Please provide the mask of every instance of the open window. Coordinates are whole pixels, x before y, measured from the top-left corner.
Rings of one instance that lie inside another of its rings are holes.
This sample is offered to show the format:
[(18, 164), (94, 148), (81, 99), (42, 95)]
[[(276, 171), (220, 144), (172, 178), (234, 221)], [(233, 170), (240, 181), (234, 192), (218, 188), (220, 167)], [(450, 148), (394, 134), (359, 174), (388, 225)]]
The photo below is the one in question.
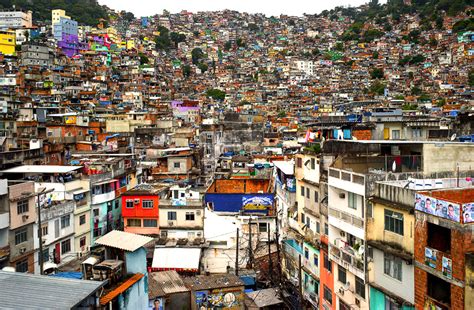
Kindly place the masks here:
[(433, 249), (443, 252), (450, 252), (451, 246), (451, 230), (447, 228), (434, 224), (428, 222), (427, 231), (428, 238), (427, 239), (427, 246)]

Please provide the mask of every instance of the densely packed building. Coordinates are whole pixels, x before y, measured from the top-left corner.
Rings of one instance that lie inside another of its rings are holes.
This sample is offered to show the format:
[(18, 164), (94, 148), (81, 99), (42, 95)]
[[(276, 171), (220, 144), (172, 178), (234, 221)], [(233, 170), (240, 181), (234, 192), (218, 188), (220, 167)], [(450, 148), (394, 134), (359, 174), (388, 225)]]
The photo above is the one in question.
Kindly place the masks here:
[[(25, 302), (48, 309), (45, 286), (57, 291), (60, 308), (82, 307), (128, 309), (474, 309), (474, 171), (473, 84), (474, 30), (463, 22), (472, 19), (472, 6), (454, 14), (444, 14), (432, 20), (412, 11), (379, 19), (357, 20), (342, 7), (319, 15), (269, 17), (232, 11), (164, 13), (136, 19), (128, 13), (109, 10), (110, 20), (99, 20), (97, 25), (81, 25), (63, 9), (51, 9), (51, 21), (32, 20), (33, 12), (14, 9), (0, 12), (0, 308), (29, 307)], [(21, 296), (21, 287), (36, 283), (29, 297)], [(82, 288), (71, 296), (66, 294), (72, 285)], [(353, 11), (370, 10), (368, 4)]]

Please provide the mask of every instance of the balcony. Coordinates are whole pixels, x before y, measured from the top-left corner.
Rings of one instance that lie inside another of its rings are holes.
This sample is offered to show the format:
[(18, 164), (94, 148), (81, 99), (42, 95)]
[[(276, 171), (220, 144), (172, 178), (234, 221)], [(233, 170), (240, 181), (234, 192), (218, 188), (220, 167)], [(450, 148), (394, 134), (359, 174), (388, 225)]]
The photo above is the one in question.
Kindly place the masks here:
[(115, 199), (115, 191), (109, 191), (111, 192), (101, 194), (97, 194), (92, 196), (92, 204), (99, 204), (107, 202), (112, 200)]
[(111, 172), (104, 172), (106, 173), (96, 174), (89, 175), (91, 185), (113, 178), (113, 176)]
[(365, 278), (364, 265), (364, 259), (363, 254), (359, 257), (355, 255), (355, 250), (349, 246), (341, 247), (339, 248), (333, 245), (330, 245), (330, 249), (329, 254), (331, 260), (337, 263), (342, 266), (349, 271), (360, 278)]
[(23, 162), (29, 159), (37, 159), (41, 158), (44, 154), (42, 149), (29, 149), (27, 150), (17, 150), (5, 152), (1, 152), (0, 155), (0, 165), (3, 165), (13, 163), (25, 163)]
[(303, 251), (296, 241), (292, 239), (288, 240), (285, 240), (283, 243), (283, 248), (286, 253), (290, 256), (295, 259), (297, 259), (300, 255), (303, 256)]
[(345, 170), (330, 168), (329, 170), (328, 185), (335, 187), (339, 189), (346, 190), (350, 188), (352, 192), (365, 197), (365, 175), (356, 173)]
[(60, 217), (67, 214), (74, 212), (75, 202), (73, 201), (64, 201), (63, 203), (52, 205), (48, 207), (42, 207), (41, 210), (41, 220), (43, 223), (51, 219)]
[(8, 228), (10, 224), (9, 221), (9, 212), (0, 214), (0, 229)]

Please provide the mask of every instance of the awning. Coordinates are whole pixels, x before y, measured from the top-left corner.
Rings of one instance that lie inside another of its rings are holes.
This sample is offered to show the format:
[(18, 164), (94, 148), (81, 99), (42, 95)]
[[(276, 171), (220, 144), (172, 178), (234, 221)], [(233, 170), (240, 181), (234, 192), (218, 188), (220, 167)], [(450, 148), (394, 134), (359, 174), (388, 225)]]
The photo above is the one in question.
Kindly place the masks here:
[(201, 254), (201, 248), (156, 248), (154, 251), (152, 266), (152, 270), (171, 270), (196, 271), (199, 269), (199, 265)]
[(113, 290), (111, 292), (100, 298), (100, 304), (103, 306), (107, 304), (132, 286), (142, 278), (143, 278), (145, 274), (137, 273), (130, 278), (124, 282), (119, 286)]
[(59, 266), (56, 264), (51, 262), (47, 262), (43, 264), (43, 270), (45, 270), (45, 271), (49, 269), (55, 269)]
[(93, 186), (96, 186), (106, 184), (113, 182), (118, 181), (117, 179), (110, 179), (96, 183), (93, 184)]
[(75, 189), (71, 191), (68, 191), (68, 193), (70, 193), (74, 195), (82, 194), (83, 193), (91, 191), (89, 189), (79, 188), (80, 189)]
[(82, 264), (95, 265), (99, 262), (99, 259), (95, 257), (92, 256), (88, 258), (83, 262), (82, 263)]

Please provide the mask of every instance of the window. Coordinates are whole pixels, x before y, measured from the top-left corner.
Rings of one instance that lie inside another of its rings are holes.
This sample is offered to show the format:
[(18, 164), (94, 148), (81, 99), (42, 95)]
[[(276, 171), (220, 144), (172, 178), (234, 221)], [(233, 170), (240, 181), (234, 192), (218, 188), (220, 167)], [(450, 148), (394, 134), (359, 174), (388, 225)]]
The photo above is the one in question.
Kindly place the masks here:
[[(43, 250), (43, 262), (48, 262), (50, 260), (49, 255), (49, 249), (47, 248)], [(39, 256), (39, 253), (38, 254)]]
[(47, 236), (48, 234), (48, 224), (44, 224), (43, 226), (42, 224), (41, 230), (42, 236)]
[(427, 226), (428, 234), (428, 238), (427, 243), (428, 247), (438, 250), (442, 252), (450, 252), (451, 246), (451, 230), (447, 228), (434, 224), (428, 222), (428, 228)]
[(71, 251), (71, 244), (70, 239), (68, 239), (62, 242), (61, 243), (61, 254), (63, 254), (67, 253)]
[(400, 139), (400, 130), (392, 130), (392, 139)]
[(301, 186), (301, 196), (305, 197), (304, 196), (305, 194), (305, 190), (304, 186)]
[(309, 200), (310, 196), (310, 192), (309, 187), (306, 191), (306, 198), (308, 198)]
[(311, 169), (314, 170), (315, 170), (315, 158), (311, 158)]
[(119, 208), (120, 204), (118, 200), (114, 202), (116, 203), (115, 204), (114, 208), (117, 209)]
[(367, 214), (368, 218), (373, 218), (373, 204), (370, 202), (368, 202), (367, 205)]
[(130, 227), (141, 227), (141, 220), (139, 219), (127, 219), (127, 226)]
[(412, 137), (415, 138), (421, 138), (422, 136), (422, 132), (421, 128), (417, 127), (413, 127), (412, 130)]
[(260, 223), (259, 222), (258, 227), (260, 233), (264, 233), (268, 232), (268, 227), (267, 223)]
[(449, 305), (451, 304), (451, 287), (450, 283), (443, 280), (432, 274), (428, 273), (427, 284), (428, 288), (427, 293), (428, 296), (439, 302)]
[(142, 208), (147, 209), (152, 209), (154, 206), (154, 204), (153, 200), (143, 200), (142, 203)]
[(318, 203), (318, 199), (319, 197), (318, 191), (314, 191), (314, 202)]
[(84, 225), (86, 221), (86, 215), (84, 214), (82, 215), (81, 215), (79, 219), (79, 223), (80, 225)]
[(158, 223), (156, 219), (144, 219), (143, 222), (143, 227), (157, 227), (158, 225)]
[(403, 215), (404, 214), (385, 209), (384, 211), (385, 213), (385, 229), (386, 231), (390, 231), (396, 233), (400, 235), (404, 235), (404, 224)]
[(15, 232), (15, 245), (18, 245), (22, 243), (27, 241), (27, 230), (26, 228)]
[(348, 194), (348, 204), (349, 208), (357, 210), (355, 209), (357, 209), (358, 199), (358, 195), (350, 192)]
[(94, 209), (93, 212), (94, 217), (99, 216), (99, 209)]
[(304, 213), (301, 213), (301, 223), (303, 223), (304, 225), (305, 221), (305, 217)]
[(351, 307), (349, 306), (340, 299), (339, 300), (339, 310), (351, 310)]
[(86, 243), (86, 237), (84, 236), (85, 237), (81, 237), (80, 240), (80, 246), (81, 248), (85, 247)]
[(21, 214), (26, 213), (29, 211), (28, 200), (29, 199), (22, 199), (17, 202), (17, 214)]
[(194, 212), (186, 212), (185, 217), (186, 221), (193, 221), (195, 220), (195, 216)]
[(28, 260), (27, 258), (25, 259), (20, 261), (16, 263), (15, 270), (16, 268), (16, 272), (21, 272), (23, 273), (28, 272)]
[(175, 211), (169, 211), (168, 214), (168, 220), (175, 220), (177, 219), (177, 215)]
[(338, 267), (338, 281), (344, 284), (348, 283), (347, 282), (346, 271), (343, 267), (339, 266)]
[(324, 259), (324, 268), (329, 271), (327, 272), (332, 272), (332, 263), (329, 259), (329, 256), (324, 254), (323, 253)]
[(61, 229), (65, 228), (70, 226), (70, 215), (66, 215), (61, 217)]
[(180, 162), (175, 162), (174, 164), (174, 168), (180, 168)]
[(130, 209), (134, 207), (134, 203), (133, 199), (127, 199), (126, 202), (126, 208)]
[(320, 224), (317, 220), (316, 222), (316, 231), (319, 235), (320, 231)]
[(304, 248), (304, 255), (305, 259), (309, 259), (309, 252), (308, 248)]
[(365, 299), (365, 288), (364, 281), (356, 276), (355, 277), (355, 293), (361, 297)]
[(298, 157), (296, 161), (297, 165), (297, 168), (302, 168), (302, 158), (300, 157)]
[(385, 310), (399, 310), (401, 309), (397, 302), (390, 298), (386, 295), (385, 296)]
[(326, 223), (325, 222), (324, 227), (325, 227), (324, 232), (325, 235), (329, 235), (328, 230), (328, 224)]
[(325, 284), (324, 286), (324, 295), (323, 295), (325, 300), (330, 304), (332, 304), (332, 292)]
[(319, 259), (318, 255), (314, 254), (313, 257), (313, 264), (316, 266), (320, 265), (319, 264)]
[(391, 277), (400, 281), (402, 281), (402, 260), (399, 258), (389, 254), (384, 253), (384, 274), (385, 274)]

